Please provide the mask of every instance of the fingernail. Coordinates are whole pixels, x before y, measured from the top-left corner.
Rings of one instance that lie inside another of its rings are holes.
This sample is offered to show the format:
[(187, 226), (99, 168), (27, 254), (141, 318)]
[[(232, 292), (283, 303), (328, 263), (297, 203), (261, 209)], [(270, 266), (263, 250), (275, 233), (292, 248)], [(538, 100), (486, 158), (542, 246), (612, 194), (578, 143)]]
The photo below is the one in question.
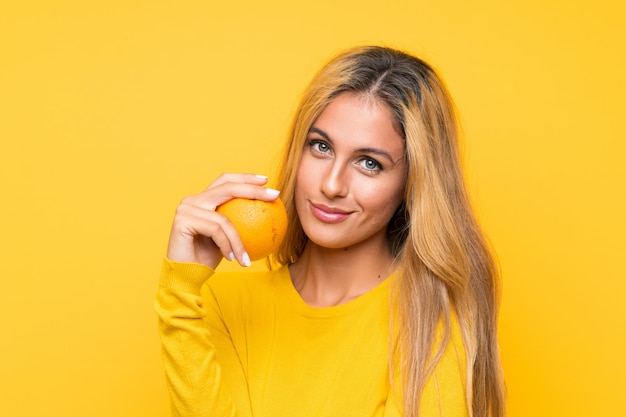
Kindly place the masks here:
[(256, 175), (256, 177), (260, 179), (267, 180), (268, 178), (267, 176), (263, 175)]
[(251, 266), (251, 261), (247, 252), (244, 252), (243, 256), (242, 257), (243, 265), (247, 267)]
[(235, 258), (234, 252), (231, 251), (228, 255), (227, 259), (228, 258), (231, 261), (233, 261)]
[(280, 193), (280, 191), (275, 189), (270, 188), (266, 188), (267, 195), (268, 194), (272, 196), (278, 196)]

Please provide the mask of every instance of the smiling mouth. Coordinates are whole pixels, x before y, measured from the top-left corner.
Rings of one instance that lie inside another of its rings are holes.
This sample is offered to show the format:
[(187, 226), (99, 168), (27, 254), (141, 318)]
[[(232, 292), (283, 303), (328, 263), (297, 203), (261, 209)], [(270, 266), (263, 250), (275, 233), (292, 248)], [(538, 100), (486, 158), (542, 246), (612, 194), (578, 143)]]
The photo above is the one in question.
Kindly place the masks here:
[(319, 220), (326, 223), (337, 223), (342, 221), (349, 217), (352, 212), (343, 210), (335, 207), (330, 207), (322, 204), (318, 204), (310, 203), (311, 213)]

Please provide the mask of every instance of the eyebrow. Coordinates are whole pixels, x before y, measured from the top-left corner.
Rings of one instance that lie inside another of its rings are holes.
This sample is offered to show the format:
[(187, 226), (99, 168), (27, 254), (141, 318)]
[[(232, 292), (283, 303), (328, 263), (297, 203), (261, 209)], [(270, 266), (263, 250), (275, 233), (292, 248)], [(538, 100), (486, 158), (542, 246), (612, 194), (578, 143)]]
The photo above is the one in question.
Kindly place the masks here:
[[(355, 151), (361, 153), (368, 153), (377, 155), (383, 157), (387, 159), (391, 162), (395, 164), (396, 162), (388, 152), (384, 150), (376, 148), (371, 148), (368, 147), (364, 148), (360, 148)], [(334, 142), (327, 133), (320, 129), (316, 127), (311, 127), (308, 133), (316, 133), (323, 137), (326, 140), (332, 144)]]

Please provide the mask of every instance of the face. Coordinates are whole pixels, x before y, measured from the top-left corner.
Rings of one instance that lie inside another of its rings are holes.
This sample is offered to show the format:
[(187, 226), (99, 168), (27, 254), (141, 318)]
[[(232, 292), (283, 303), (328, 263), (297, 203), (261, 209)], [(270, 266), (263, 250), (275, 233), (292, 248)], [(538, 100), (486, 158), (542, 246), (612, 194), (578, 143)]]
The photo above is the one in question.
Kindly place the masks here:
[(296, 208), (304, 231), (310, 242), (323, 247), (335, 249), (370, 244), (378, 248), (387, 243), (386, 228), (396, 209), (402, 201), (406, 178), (406, 168), (404, 142), (394, 127), (390, 110), (378, 101), (368, 96), (351, 93), (341, 93), (323, 111), (309, 131), (298, 169), (295, 193)]

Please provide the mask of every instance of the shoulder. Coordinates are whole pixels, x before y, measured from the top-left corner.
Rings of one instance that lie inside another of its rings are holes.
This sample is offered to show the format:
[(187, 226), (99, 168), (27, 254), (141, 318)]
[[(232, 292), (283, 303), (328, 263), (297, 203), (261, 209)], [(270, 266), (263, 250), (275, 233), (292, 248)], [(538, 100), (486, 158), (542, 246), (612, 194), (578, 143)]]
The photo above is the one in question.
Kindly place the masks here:
[(461, 327), (455, 314), (451, 312), (449, 337), (446, 344), (442, 347), (442, 351), (433, 373), (424, 389), (422, 407), (428, 409), (437, 410), (440, 415), (449, 416), (465, 416), (469, 415), (467, 400), (467, 364), (466, 351), (463, 340)]
[(450, 327), (448, 337), (444, 339), (442, 326), (443, 327), (442, 323), (438, 326), (434, 350), (440, 349), (441, 355), (437, 364), (437, 373), (441, 376), (455, 377), (459, 376), (461, 380), (465, 380), (467, 360), (466, 355), (466, 350), (461, 328), (456, 314), (451, 311), (450, 318)]
[(448, 350), (453, 350), (454, 356), (458, 363), (460, 368), (465, 372), (467, 362), (466, 357), (466, 351), (461, 328), (456, 314), (452, 311), (450, 320), (451, 322), (450, 327), (451, 325), (450, 339), (448, 347)]

